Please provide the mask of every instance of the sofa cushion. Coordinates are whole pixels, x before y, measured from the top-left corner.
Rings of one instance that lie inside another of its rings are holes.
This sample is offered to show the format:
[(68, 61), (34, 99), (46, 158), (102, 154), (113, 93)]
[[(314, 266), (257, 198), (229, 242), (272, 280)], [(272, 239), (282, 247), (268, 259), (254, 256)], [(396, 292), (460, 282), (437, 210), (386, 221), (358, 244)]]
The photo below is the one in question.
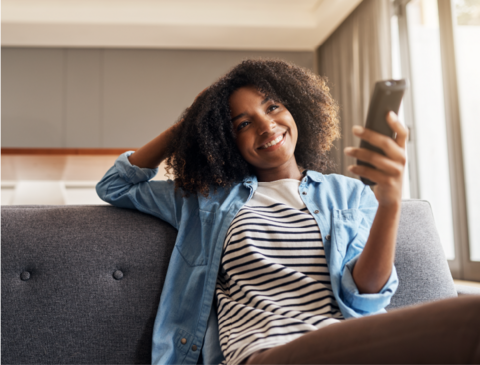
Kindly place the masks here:
[(97, 364), (150, 363), (153, 325), (170, 256), (176, 236), (176, 230), (165, 222), (137, 211), (106, 206), (2, 206), (2, 364), (43, 364)]

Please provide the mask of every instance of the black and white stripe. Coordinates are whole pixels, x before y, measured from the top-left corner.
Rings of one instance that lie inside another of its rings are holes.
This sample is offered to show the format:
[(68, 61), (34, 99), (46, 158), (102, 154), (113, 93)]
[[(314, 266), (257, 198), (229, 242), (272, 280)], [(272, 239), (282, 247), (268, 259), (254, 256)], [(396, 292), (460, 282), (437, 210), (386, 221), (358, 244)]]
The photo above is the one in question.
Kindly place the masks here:
[(343, 318), (331, 290), (331, 284), (320, 232), (317, 224), (306, 208), (298, 209), (292, 208), (282, 203), (275, 203), (267, 206), (244, 206), (233, 220), (224, 243), (221, 270), (218, 277), (216, 289), (220, 342), (227, 363), (236, 364), (254, 352), (289, 342), (305, 333), (335, 322)]

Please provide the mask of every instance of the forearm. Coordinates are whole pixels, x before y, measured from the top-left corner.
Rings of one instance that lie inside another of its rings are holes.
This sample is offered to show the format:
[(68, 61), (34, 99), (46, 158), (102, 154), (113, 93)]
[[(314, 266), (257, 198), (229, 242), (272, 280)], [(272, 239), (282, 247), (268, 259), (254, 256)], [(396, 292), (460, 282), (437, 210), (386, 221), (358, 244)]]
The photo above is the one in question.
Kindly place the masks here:
[(388, 280), (391, 274), (395, 255), (395, 247), (397, 236), (397, 232), (400, 218), (401, 202), (397, 204), (387, 207), (379, 206), (373, 222), (368, 240), (353, 269), (352, 276), (360, 293), (378, 293)]
[(174, 125), (162, 133), (139, 149), (134, 153), (128, 157), (131, 164), (142, 168), (155, 168), (159, 166), (161, 162), (165, 159), (168, 145), (170, 140), (174, 137), (174, 131), (177, 126), (178, 125)]

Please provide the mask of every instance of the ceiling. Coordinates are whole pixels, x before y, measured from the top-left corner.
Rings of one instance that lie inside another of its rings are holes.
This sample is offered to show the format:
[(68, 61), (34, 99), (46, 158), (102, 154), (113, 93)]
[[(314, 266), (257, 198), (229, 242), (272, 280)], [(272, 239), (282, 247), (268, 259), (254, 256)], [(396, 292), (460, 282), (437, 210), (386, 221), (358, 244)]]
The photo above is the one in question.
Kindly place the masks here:
[(193, 49), (312, 51), (325, 40), (362, 0), (2, 0), (2, 46), (29, 47), (97, 47)]

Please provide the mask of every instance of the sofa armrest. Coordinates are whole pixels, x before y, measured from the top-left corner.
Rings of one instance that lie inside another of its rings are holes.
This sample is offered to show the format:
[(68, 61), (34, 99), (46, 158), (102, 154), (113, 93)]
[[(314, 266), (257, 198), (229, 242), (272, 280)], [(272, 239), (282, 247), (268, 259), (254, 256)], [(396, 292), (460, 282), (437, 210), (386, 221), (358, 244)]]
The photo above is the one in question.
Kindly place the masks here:
[(391, 303), (386, 309), (388, 310), (458, 296), (441, 242), (430, 203), (424, 200), (408, 199), (402, 201), (401, 214), (397, 238), (395, 257), (395, 265), (399, 279), (399, 286), (392, 298)]
[(476, 287), (465, 285), (459, 284), (455, 284), (455, 287), (457, 292), (459, 296), (464, 295), (480, 295), (480, 287)]

